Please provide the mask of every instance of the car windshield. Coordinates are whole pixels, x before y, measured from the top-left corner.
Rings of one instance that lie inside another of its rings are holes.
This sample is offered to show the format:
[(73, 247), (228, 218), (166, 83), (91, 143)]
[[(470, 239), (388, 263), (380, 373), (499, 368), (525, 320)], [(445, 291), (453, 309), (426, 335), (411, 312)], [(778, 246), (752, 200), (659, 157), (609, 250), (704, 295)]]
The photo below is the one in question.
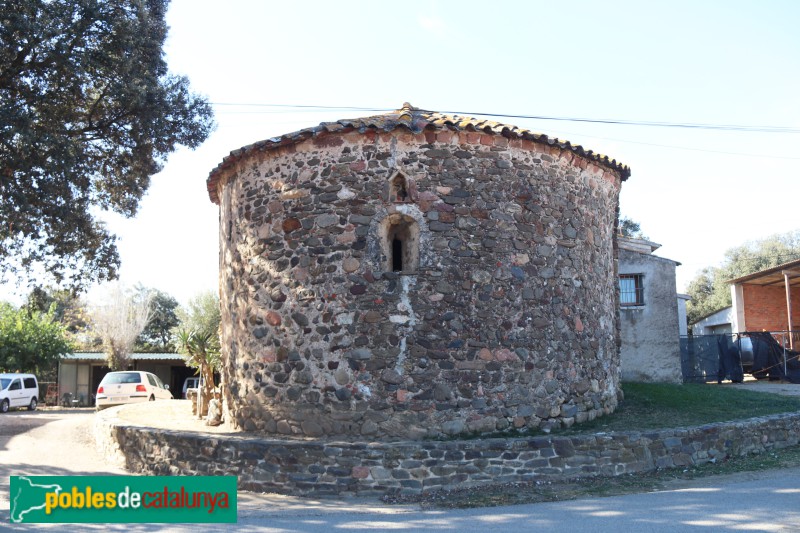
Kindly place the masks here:
[(0, 378), (0, 390), (4, 390), (8, 387), (12, 380), (9, 378)]
[(120, 372), (118, 373), (110, 373), (105, 376), (102, 381), (103, 384), (113, 384), (136, 383), (141, 383), (141, 378), (139, 372)]

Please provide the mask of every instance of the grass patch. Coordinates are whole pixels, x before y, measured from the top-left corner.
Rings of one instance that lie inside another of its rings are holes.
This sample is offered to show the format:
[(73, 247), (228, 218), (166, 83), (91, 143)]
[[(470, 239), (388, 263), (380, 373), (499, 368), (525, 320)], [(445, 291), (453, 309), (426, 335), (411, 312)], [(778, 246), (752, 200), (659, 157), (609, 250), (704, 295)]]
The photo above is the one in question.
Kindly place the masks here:
[(625, 382), (622, 386), (625, 398), (612, 414), (566, 428), (557, 428), (547, 433), (537, 428), (521, 431), (509, 430), (485, 434), (477, 433), (435, 437), (431, 440), (465, 440), (495, 438), (507, 438), (549, 435), (568, 435), (622, 431), (643, 431), (703, 425), (718, 422), (725, 422), (787, 412), (800, 411), (800, 398), (763, 392), (745, 390), (724, 385), (706, 384), (674, 384)]
[(699, 384), (669, 384), (623, 383), (625, 398), (613, 414), (563, 430), (558, 433), (574, 433), (647, 430), (693, 426), (717, 422), (724, 422), (800, 410), (800, 398), (746, 390), (721, 385)]

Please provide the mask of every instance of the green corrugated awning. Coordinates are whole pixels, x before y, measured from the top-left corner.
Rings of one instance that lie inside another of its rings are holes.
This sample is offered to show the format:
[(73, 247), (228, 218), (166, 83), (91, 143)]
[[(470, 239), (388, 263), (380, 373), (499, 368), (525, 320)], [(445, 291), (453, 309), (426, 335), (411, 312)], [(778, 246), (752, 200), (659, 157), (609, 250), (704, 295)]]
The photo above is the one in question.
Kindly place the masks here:
[[(185, 357), (181, 354), (173, 353), (134, 353), (130, 355), (130, 359), (136, 361), (161, 360), (185, 361)], [(75, 352), (62, 356), (61, 360), (88, 361), (103, 361), (106, 359), (106, 355), (101, 352)]]

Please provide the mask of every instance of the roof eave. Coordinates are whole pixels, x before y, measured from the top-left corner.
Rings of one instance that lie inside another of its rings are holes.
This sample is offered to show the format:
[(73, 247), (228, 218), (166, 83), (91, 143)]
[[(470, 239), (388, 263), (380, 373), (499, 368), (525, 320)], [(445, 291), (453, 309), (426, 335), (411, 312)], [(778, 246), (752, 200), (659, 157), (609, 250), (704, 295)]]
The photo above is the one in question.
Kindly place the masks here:
[(517, 138), (567, 150), (615, 172), (619, 175), (621, 181), (626, 181), (631, 175), (630, 167), (608, 157), (563, 140), (509, 125), (467, 117), (445, 115), (416, 108), (406, 103), (402, 108), (392, 113), (356, 119), (345, 119), (334, 122), (324, 122), (316, 126), (256, 142), (233, 151), (223, 159), (221, 163), (211, 171), (206, 181), (210, 200), (219, 205), (218, 184), (221, 176), (225, 170), (234, 166), (241, 158), (250, 153), (273, 150), (289, 145), (294, 145), (313, 137), (357, 131), (364, 133), (371, 131), (388, 133), (402, 127), (415, 134), (428, 130), (473, 131), (506, 137), (512, 139)]

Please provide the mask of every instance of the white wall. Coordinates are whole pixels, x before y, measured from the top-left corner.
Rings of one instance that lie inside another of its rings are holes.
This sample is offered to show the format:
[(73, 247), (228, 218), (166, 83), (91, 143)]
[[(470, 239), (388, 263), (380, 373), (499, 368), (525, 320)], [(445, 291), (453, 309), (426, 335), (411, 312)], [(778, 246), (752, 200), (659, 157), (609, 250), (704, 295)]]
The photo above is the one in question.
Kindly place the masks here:
[(735, 330), (733, 328), (734, 320), (733, 322), (734, 312), (732, 307), (727, 307), (694, 323), (692, 326), (693, 335), (708, 335), (726, 333), (730, 333)]
[(680, 333), (678, 300), (677, 296), (675, 270), (677, 265), (674, 261), (645, 253), (640, 253), (620, 248), (619, 253), (619, 274), (643, 274), (644, 306), (620, 307), (621, 363), (622, 379), (628, 381), (661, 382), (682, 383), (682, 377), (679, 337)]
[(687, 302), (691, 300), (691, 296), (683, 294), (678, 294), (677, 297), (678, 308), (679, 328), (679, 336), (686, 336), (688, 332), (687, 314), (686, 309)]

